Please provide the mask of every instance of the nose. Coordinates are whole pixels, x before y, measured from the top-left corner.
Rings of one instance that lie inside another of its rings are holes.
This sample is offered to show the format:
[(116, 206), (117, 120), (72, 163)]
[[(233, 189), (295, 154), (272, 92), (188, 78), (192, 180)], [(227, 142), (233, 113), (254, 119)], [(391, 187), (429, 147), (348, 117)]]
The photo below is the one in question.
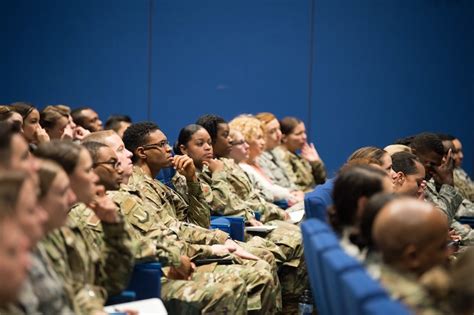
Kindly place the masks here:
[(212, 147), (209, 143), (205, 143), (204, 145), (204, 149), (207, 151), (209, 151)]
[(124, 149), (125, 151), (126, 157), (130, 159), (133, 157), (133, 156), (132, 152), (128, 151), (130, 150)]
[(304, 132), (302, 136), (304, 140), (306, 143), (307, 138), (307, 134), (305, 133)]
[(44, 208), (38, 205), (37, 204), (36, 209), (38, 217), (38, 219), (42, 225), (48, 220), (48, 214)]
[(97, 184), (99, 180), (99, 176), (94, 172), (92, 170), (91, 175), (91, 179), (94, 184)]
[(75, 194), (71, 188), (68, 191), (68, 205), (71, 206), (75, 203), (77, 198)]

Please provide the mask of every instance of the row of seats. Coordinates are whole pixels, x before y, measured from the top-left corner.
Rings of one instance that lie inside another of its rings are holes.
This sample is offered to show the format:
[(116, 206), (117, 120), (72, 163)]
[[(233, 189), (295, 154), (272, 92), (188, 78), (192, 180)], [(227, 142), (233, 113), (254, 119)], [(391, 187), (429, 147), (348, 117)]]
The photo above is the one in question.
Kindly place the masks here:
[(345, 253), (339, 245), (338, 239), (329, 226), (320, 220), (313, 218), (305, 221), (301, 224), (305, 253), (306, 263), (309, 267), (308, 272), (314, 300), (319, 314), (324, 315), (362, 314), (371, 315), (406, 315), (411, 314), (403, 305), (391, 299), (381, 285), (370, 277), (359, 262)]

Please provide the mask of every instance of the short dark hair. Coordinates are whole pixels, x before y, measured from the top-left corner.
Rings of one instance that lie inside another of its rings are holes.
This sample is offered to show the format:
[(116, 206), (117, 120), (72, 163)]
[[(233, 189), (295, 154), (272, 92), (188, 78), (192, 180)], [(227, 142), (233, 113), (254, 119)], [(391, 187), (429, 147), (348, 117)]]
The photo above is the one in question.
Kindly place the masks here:
[(333, 191), (333, 197), (334, 203), (328, 214), (331, 224), (336, 232), (341, 233), (344, 226), (349, 226), (353, 225), (356, 218), (356, 213), (359, 197), (365, 197), (370, 198), (373, 194), (383, 191), (383, 180), (387, 175), (387, 173), (378, 168), (367, 165), (359, 165), (350, 167), (339, 173), (335, 181)]
[(50, 141), (39, 144), (37, 149), (34, 151), (34, 155), (41, 158), (50, 159), (60, 164), (68, 175), (73, 173), (78, 163), (81, 150), (83, 150), (82, 146), (78, 144), (68, 140), (59, 140), (55, 139)]
[(132, 119), (127, 115), (110, 115), (105, 124), (105, 128), (103, 129), (111, 129), (115, 131), (118, 131), (120, 127), (120, 124), (121, 122), (132, 123)]
[(443, 156), (445, 154), (444, 147), (440, 138), (434, 133), (424, 132), (416, 135), (410, 145), (410, 147), (416, 151), (415, 154), (422, 153), (427, 153), (434, 152), (439, 155)]
[(123, 137), (123, 141), (127, 150), (133, 153), (132, 161), (136, 162), (137, 158), (135, 152), (137, 148), (146, 144), (147, 138), (151, 132), (156, 130), (160, 130), (158, 126), (155, 123), (148, 121), (143, 122), (135, 123), (129, 126), (124, 133)]
[(227, 122), (221, 117), (217, 115), (210, 114), (206, 114), (198, 118), (196, 122), (196, 124), (201, 126), (205, 129), (206, 129), (210, 136), (213, 143), (215, 143), (217, 138), (217, 132), (219, 123), (220, 124), (227, 124)]
[(405, 174), (406, 175), (416, 174), (417, 172), (416, 162), (417, 162), (421, 163), (418, 157), (415, 155), (411, 153), (407, 152), (397, 152), (392, 155), (392, 167), (395, 172), (401, 172)]
[(173, 148), (175, 154), (182, 154), (180, 147), (180, 145), (182, 145), (186, 146), (187, 144), (191, 139), (194, 134), (198, 131), (205, 128), (203, 126), (195, 124), (190, 124), (180, 130), (180, 132), (178, 136), (178, 139), (175, 144)]
[(101, 148), (108, 147), (108, 146), (102, 143), (93, 141), (89, 141), (82, 144), (82, 146), (86, 149), (87, 149), (90, 154), (94, 164), (97, 162), (98, 162), (98, 157), (99, 151)]
[(75, 124), (76, 124), (84, 128), (85, 128), (85, 118), (83, 114), (82, 115), (82, 111), (87, 110), (93, 110), (92, 108), (88, 107), (80, 107), (72, 110), (70, 114)]
[(299, 119), (295, 117), (285, 117), (279, 121), (280, 127), (280, 129), (283, 135), (287, 135), (292, 133), (295, 128), (298, 124), (302, 123), (302, 120)]
[(398, 144), (407, 146), (411, 146), (410, 145), (413, 140), (415, 136), (409, 136), (401, 138), (400, 138), (394, 141), (394, 144)]
[(440, 139), (442, 141), (452, 141), (456, 139), (457, 138), (452, 135), (443, 133), (438, 133), (437, 135)]

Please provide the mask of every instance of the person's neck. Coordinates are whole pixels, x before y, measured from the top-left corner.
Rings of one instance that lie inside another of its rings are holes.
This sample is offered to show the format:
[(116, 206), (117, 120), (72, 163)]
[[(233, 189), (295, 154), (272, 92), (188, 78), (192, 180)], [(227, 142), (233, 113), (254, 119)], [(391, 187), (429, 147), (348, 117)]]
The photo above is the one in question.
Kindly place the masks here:
[(152, 178), (155, 178), (159, 172), (161, 170), (159, 169), (154, 169), (150, 167), (147, 163), (140, 161), (139, 161), (136, 166), (140, 168), (145, 174)]
[(243, 161), (243, 162), (252, 166), (258, 167), (257, 157), (256, 156), (254, 157), (250, 157), (247, 159)]

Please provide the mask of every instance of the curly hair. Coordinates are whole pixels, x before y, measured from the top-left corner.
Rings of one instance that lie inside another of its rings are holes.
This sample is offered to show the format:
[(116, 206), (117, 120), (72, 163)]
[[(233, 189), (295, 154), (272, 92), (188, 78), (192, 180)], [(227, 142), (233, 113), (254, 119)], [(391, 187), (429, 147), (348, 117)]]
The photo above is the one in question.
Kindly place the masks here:
[(156, 130), (160, 130), (157, 124), (150, 121), (146, 121), (144, 122), (134, 123), (127, 128), (123, 136), (123, 141), (127, 150), (133, 153), (132, 162), (137, 162), (137, 157), (135, 152), (137, 148), (146, 144), (147, 138), (152, 132)]
[(229, 122), (229, 127), (240, 132), (244, 136), (245, 140), (249, 143), (257, 138), (259, 132), (262, 136), (264, 133), (263, 126), (260, 120), (259, 120), (253, 116), (249, 115), (240, 115), (235, 118)]

